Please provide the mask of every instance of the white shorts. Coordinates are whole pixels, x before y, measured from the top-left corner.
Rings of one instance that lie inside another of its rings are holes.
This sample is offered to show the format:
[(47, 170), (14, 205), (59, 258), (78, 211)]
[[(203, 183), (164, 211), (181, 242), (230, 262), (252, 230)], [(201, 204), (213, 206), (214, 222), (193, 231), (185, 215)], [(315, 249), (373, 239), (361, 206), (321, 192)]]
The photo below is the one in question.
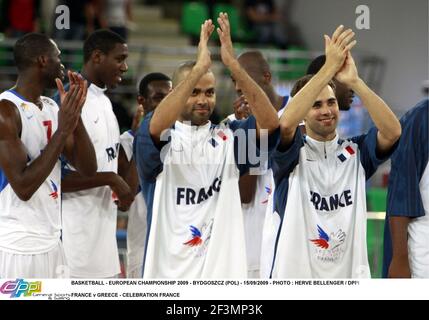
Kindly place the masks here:
[(69, 278), (69, 270), (67, 266), (63, 248), (61, 243), (46, 253), (30, 255), (32, 254), (17, 254), (5, 252), (0, 250), (0, 279), (25, 278)]

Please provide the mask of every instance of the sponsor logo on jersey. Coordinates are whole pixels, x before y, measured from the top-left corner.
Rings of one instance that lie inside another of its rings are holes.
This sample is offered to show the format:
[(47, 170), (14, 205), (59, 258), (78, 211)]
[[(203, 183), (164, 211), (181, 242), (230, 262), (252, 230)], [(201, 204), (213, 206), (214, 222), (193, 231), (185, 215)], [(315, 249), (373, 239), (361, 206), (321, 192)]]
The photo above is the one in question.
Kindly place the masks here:
[(214, 192), (220, 192), (221, 180), (220, 178), (216, 178), (211, 185), (207, 188), (201, 188), (198, 190), (191, 188), (187, 188), (181, 187), (177, 188), (177, 192), (176, 203), (178, 205), (186, 204), (187, 205), (199, 204), (202, 202), (207, 200), (214, 195)]
[(325, 211), (335, 211), (340, 207), (344, 207), (349, 206), (353, 204), (351, 192), (350, 190), (345, 190), (340, 194), (336, 194), (329, 196), (325, 197), (316, 192), (310, 191), (310, 200), (313, 204), (316, 210)]
[(343, 151), (338, 155), (338, 159), (342, 162), (344, 162), (349, 159), (349, 158), (355, 154), (355, 153), (354, 149), (350, 146), (346, 146)]

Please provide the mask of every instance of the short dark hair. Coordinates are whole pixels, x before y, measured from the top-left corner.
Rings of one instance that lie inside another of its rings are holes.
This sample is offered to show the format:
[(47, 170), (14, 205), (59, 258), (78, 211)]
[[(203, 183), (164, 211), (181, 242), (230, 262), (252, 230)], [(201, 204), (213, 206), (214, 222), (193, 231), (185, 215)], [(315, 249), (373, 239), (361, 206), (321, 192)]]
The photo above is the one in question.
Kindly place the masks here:
[[(290, 96), (293, 97), (311, 80), (314, 76), (314, 74), (309, 74), (302, 77), (296, 81), (291, 91)], [(336, 92), (336, 88), (334, 83), (332, 80), (327, 84), (333, 89), (335, 95)]]
[(306, 75), (307, 74), (315, 74), (322, 68), (325, 63), (326, 59), (326, 57), (325, 55), (321, 55), (312, 60), (307, 69)]
[(175, 87), (182, 79), (181, 80), (182, 74), (186, 71), (190, 71), (196, 65), (196, 61), (192, 60), (188, 60), (180, 64), (173, 73), (172, 79), (173, 81), (173, 87)]
[(94, 50), (99, 50), (105, 54), (107, 54), (112, 50), (113, 50), (116, 44), (126, 44), (125, 39), (118, 34), (110, 30), (105, 29), (101, 29), (94, 32), (85, 40), (83, 49), (84, 55), (84, 63), (88, 62)]
[(148, 86), (151, 82), (156, 81), (171, 81), (171, 79), (166, 75), (165, 74), (156, 72), (157, 73), (150, 73), (143, 77), (140, 82), (139, 85), (139, 94), (143, 96), (145, 98), (147, 98), (148, 92)]
[(16, 67), (20, 71), (24, 70), (36, 62), (38, 56), (49, 54), (52, 49), (53, 51), (54, 45), (50, 38), (43, 34), (39, 33), (28, 33), (16, 41), (13, 49), (13, 53)]

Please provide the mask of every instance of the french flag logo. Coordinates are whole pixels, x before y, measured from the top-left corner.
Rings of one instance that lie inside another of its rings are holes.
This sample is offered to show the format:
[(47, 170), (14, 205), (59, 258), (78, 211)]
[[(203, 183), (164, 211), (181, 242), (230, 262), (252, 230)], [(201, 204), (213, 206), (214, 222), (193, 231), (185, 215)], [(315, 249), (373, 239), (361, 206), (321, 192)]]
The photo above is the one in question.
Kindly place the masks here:
[(212, 138), (208, 141), (214, 148), (218, 146), (218, 144), (214, 138)]
[(215, 148), (219, 145), (218, 139), (219, 137), (222, 141), (226, 141), (228, 138), (226, 134), (221, 130), (219, 130), (214, 137), (210, 138), (208, 142)]
[(227, 139), (227, 135), (226, 137), (225, 133), (221, 130), (217, 132), (217, 135), (224, 141), (228, 140)]
[(53, 192), (48, 195), (50, 196), (54, 199), (57, 199), (58, 197), (58, 189), (55, 183), (51, 180), (50, 181)]
[(342, 162), (344, 162), (348, 159), (353, 155), (355, 154), (355, 153), (354, 149), (350, 146), (347, 146), (342, 153), (338, 155), (339, 160)]

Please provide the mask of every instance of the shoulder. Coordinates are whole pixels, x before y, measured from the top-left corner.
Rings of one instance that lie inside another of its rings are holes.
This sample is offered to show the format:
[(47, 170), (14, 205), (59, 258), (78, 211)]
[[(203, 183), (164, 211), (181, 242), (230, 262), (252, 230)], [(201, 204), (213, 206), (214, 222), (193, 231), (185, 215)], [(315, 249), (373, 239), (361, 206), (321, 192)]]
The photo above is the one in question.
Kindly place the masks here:
[(21, 119), (19, 111), (16, 105), (12, 102), (8, 100), (4, 99), (0, 101), (0, 135), (4, 137), (9, 135), (7, 134), (15, 131), (19, 133), (21, 130)]
[(51, 108), (58, 109), (59, 107), (57, 103), (52, 99), (48, 97), (44, 96), (42, 96), (41, 99), (45, 107), (46, 106), (47, 106)]
[(1, 120), (4, 120), (6, 117), (6, 120), (11, 118), (12, 117), (19, 117), (19, 111), (16, 104), (13, 102), (7, 99), (4, 99), (4, 98), (0, 100), (0, 116)]

